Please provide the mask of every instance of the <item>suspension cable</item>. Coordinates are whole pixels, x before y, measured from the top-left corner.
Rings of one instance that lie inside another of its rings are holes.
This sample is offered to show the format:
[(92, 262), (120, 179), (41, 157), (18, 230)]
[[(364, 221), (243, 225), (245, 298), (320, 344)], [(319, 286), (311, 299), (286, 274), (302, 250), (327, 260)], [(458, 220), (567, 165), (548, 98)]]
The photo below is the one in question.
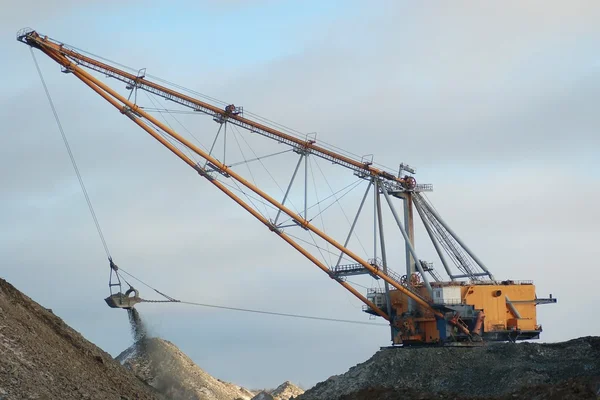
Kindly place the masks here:
[[(194, 90), (187, 88), (183, 86), (159, 77), (146, 73), (146, 77), (188, 93), (205, 99), (224, 106), (230, 103), (228, 103)], [(305, 139), (305, 133), (246, 110), (245, 109), (244, 113), (256, 119), (299, 138)], [(67, 43), (61, 43), (73, 51), (93, 57), (104, 61), (108, 64), (113, 64), (131, 72), (136, 75), (138, 70), (134, 68), (101, 56)], [(341, 148), (321, 140), (318, 141), (323, 147), (356, 159), (361, 159), (360, 155)], [(391, 171), (395, 169), (380, 163), (373, 162), (373, 165)], [(199, 114), (193, 111), (189, 114)]]
[[(316, 203), (308, 207), (307, 210), (311, 210), (316, 207), (320, 204), (333, 197), (335, 197), (335, 201), (339, 201), (362, 183), (363, 179), (360, 178), (355, 181), (351, 183), (340, 189), (334, 193), (320, 200), (319, 203)], [(290, 217), (285, 220), (278, 225), (284, 225), (288, 223), (294, 219)], [(329, 208), (334, 205), (334, 201), (322, 209), (322, 212), (326, 211)], [(346, 190), (349, 190), (338, 198), (334, 196)], [(320, 214), (318, 213), (309, 220), (309, 223)]]
[(57, 125), (62, 137), (65, 146), (78, 179), (97, 230), (107, 256), (110, 261), (111, 257), (110, 252), (93, 207), (80, 172), (77, 165), (61, 123), (53, 101), (36, 58), (32, 48), (30, 46), (30, 51), (39, 76), (56, 121)]
[(253, 159), (249, 159), (244, 161), (237, 162), (232, 164), (229, 164), (228, 167), (232, 167), (255, 161), (259, 161), (266, 158), (282, 154), (293, 151), (293, 149), (287, 149), (289, 150), (285, 150), (278, 152), (257, 157)]
[[(82, 177), (76, 162), (53, 101), (32, 48), (29, 48), (36, 68), (53, 113), (64, 144), (69, 156), (87, 203), (91, 215), (93, 219), (100, 238), (106, 254), (109, 260), (113, 260), (112, 259), (109, 249)], [(304, 319), (356, 324), (374, 326), (388, 326), (387, 324), (366, 322), (362, 321), (331, 318), (268, 311), (218, 305), (186, 301), (177, 300), (165, 294), (119, 267), (118, 271), (123, 273), (134, 279), (169, 300), (165, 302), (175, 302), (189, 305), (221, 309), (251, 313), (280, 316)], [(243, 156), (246, 164), (249, 161)], [(155, 302), (150, 300), (143, 300), (147, 302)], [(131, 286), (124, 278), (125, 283)]]

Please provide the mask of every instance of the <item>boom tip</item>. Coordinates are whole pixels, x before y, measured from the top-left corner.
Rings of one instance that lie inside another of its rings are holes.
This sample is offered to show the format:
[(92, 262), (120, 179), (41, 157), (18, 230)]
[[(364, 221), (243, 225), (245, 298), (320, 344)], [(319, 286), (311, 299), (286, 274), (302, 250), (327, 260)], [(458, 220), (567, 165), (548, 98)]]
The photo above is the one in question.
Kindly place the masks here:
[(22, 43), (27, 43), (27, 37), (34, 33), (37, 33), (31, 28), (27, 27), (21, 29), (17, 32), (16, 37), (17, 41), (24, 42)]

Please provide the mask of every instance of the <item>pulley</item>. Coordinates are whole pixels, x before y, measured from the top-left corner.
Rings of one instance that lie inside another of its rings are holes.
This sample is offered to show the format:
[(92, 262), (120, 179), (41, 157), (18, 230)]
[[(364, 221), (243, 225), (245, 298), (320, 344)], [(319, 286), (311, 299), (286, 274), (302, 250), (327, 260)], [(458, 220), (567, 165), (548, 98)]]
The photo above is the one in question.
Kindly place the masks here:
[(411, 191), (415, 189), (417, 185), (416, 179), (415, 178), (411, 176), (405, 175), (403, 179), (404, 179), (404, 186), (407, 190)]

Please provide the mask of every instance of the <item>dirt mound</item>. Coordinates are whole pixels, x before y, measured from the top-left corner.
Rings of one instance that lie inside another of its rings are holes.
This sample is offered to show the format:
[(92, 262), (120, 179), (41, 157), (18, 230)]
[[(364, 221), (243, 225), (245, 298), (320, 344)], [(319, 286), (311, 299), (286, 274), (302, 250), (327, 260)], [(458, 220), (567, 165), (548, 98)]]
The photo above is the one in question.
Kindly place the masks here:
[(274, 400), (288, 400), (294, 396), (298, 396), (305, 392), (301, 388), (288, 381), (286, 381), (271, 392), (269, 393), (273, 396)]
[[(366, 389), (362, 389), (353, 393), (341, 396), (339, 400), (400, 400), (398, 399), (407, 400), (480, 400), (483, 398), (464, 397), (460, 397), (450, 394), (440, 394), (442, 393), (432, 394), (420, 393), (419, 391), (412, 389), (403, 389), (401, 390), (389, 388), (370, 388)], [(486, 400), (493, 400), (490, 398), (486, 398)]]
[(135, 375), (123, 367), (107, 353), (89, 342), (50, 311), (44, 308), (20, 292), (4, 280), (0, 278), (0, 396), (1, 400), (34, 399), (159, 399), (163, 398), (156, 390), (140, 381)]
[(591, 399), (600, 399), (600, 377), (587, 377), (570, 379), (558, 384), (550, 385), (538, 385), (530, 387), (526, 387), (510, 394), (502, 397), (501, 400), (511, 400), (517, 398), (532, 400), (547, 400), (545, 399), (562, 400)]
[[(566, 342), (551, 344), (521, 343), (497, 343), (478, 348), (428, 348), (382, 349), (369, 360), (352, 368), (345, 374), (332, 377), (299, 396), (297, 400), (322, 400), (374, 398), (392, 393), (403, 398), (427, 399), (429, 395), (463, 397), (499, 397), (517, 391), (533, 387), (547, 391), (557, 387), (570, 379), (593, 381), (600, 378), (600, 337), (585, 337)], [(370, 390), (380, 393), (371, 393), (371, 397), (359, 397)], [(527, 393), (526, 398), (532, 398), (533, 393)]]
[(353, 393), (341, 396), (339, 400), (396, 400), (400, 399), (407, 400), (505, 400), (523, 399), (532, 400), (582, 400), (587, 399), (596, 400), (600, 398), (600, 379), (586, 378), (579, 378), (577, 379), (570, 379), (557, 385), (538, 385), (527, 387), (503, 396), (495, 397), (464, 397), (453, 394), (441, 393), (431, 394), (421, 393), (417, 390), (409, 389), (374, 388), (362, 389)]
[(125, 367), (131, 370), (142, 380), (152, 386), (172, 400), (248, 400), (254, 397), (253, 393), (242, 387), (216, 379), (199, 367), (173, 344), (163, 339), (144, 337), (116, 357)]
[(274, 398), (269, 392), (265, 391), (261, 391), (261, 392), (254, 396), (251, 400), (275, 400)]
[(287, 380), (275, 389), (271, 390), (264, 390), (257, 394), (252, 400), (288, 400), (300, 395), (305, 391)]

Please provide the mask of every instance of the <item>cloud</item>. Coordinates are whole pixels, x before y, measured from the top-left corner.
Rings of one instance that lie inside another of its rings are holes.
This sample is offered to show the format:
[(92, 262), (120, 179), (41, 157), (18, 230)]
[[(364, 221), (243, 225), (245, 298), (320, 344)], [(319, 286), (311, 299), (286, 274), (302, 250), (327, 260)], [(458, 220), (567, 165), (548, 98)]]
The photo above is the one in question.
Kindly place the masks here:
[[(303, 131), (318, 131), (320, 139), (338, 144), (356, 153), (373, 152), (380, 161), (394, 165), (403, 160), (416, 165), (473, 163), (487, 161), (523, 161), (532, 157), (544, 162), (559, 155), (572, 159), (577, 149), (599, 145), (594, 129), (598, 121), (590, 105), (598, 95), (598, 71), (589, 55), (598, 32), (593, 17), (599, 13), (597, 3), (587, 2), (564, 6), (533, 6), (513, 5), (468, 7), (419, 8), (415, 12), (402, 5), (387, 5), (385, 17), (352, 19), (324, 32), (301, 53), (256, 70), (239, 74), (237, 82), (221, 97), (232, 98), (249, 109)], [(273, 98), (284, 99), (278, 107), (271, 106)], [(530, 20), (538, 12), (544, 12), (534, 25)]]
[[(419, 181), (435, 183), (435, 192), (429, 195), (437, 209), (497, 276), (535, 280), (540, 297), (552, 292), (560, 303), (539, 308), (539, 318), (544, 327), (543, 340), (566, 340), (598, 298), (593, 286), (597, 273), (592, 266), (600, 186), (598, 182), (599, 118), (593, 107), (600, 90), (594, 45), (600, 35), (597, 2), (591, 2), (461, 3), (434, 6), (386, 2), (377, 8), (357, 8), (350, 14), (313, 27), (307, 17), (303, 41), (290, 52), (250, 65), (205, 66), (202, 59), (211, 56), (197, 50), (198, 27), (182, 27), (191, 33), (184, 37), (165, 27), (159, 34), (173, 46), (153, 51), (102, 40), (102, 33), (126, 36), (125, 27), (102, 27), (95, 35), (79, 37), (77, 45), (96, 52), (93, 42), (127, 65), (148, 65), (152, 71), (168, 71), (164, 77), (305, 132), (318, 131), (317, 138), (361, 155), (375, 152), (375, 161), (396, 167), (402, 160), (417, 167)], [(110, 106), (71, 76), (61, 74), (53, 63), (39, 54), (38, 58), (114, 257), (123, 268), (174, 297), (209, 303), (367, 321), (357, 300)], [(0, 151), (0, 178), (3, 190), (0, 251), (5, 256), (5, 277), (114, 355), (130, 344), (125, 316), (104, 306), (108, 264), (26, 48), (9, 37), (14, 63), (2, 71), (10, 78), (0, 108), (5, 140)], [(204, 368), (223, 379), (250, 386), (273, 386), (288, 378), (312, 384), (367, 358), (388, 339), (388, 329), (279, 319), (172, 305), (144, 305), (141, 309), (157, 333), (178, 344)], [(264, 160), (277, 185), (258, 163), (252, 165), (253, 176), (241, 165), (238, 170), (280, 199), (299, 156), (293, 153)], [(312, 165), (316, 183), (309, 182), (311, 204), (357, 178), (322, 161)], [(335, 205), (323, 213), (326, 230), (342, 242), (364, 189), (364, 184), (342, 200), (347, 216)], [(177, 116), (208, 147), (217, 126), (208, 118)], [(240, 135), (229, 131), (230, 162), (253, 157)], [(372, 247), (371, 197), (357, 229), (368, 253)], [(58, 8), (33, 7), (32, 21), (54, 26)], [(245, 137), (259, 155), (282, 150), (282, 146), (249, 135)], [(435, 261), (435, 254), (419, 227), (416, 246), (420, 256)], [(389, 243), (403, 243), (387, 210), (384, 224)], [(250, 28), (242, 41), (228, 44), (228, 51), (255, 46)], [(403, 271), (401, 245), (388, 247), (398, 272)], [(302, 209), (301, 177), (291, 194), (293, 208)], [(592, 321), (579, 329), (577, 335), (594, 334), (600, 327)], [(11, 24), (22, 24), (24, 12), (12, 10)], [(355, 278), (363, 286), (377, 285), (370, 279)], [(143, 297), (157, 295), (141, 286)], [(362, 254), (362, 246), (353, 241), (351, 247)]]

